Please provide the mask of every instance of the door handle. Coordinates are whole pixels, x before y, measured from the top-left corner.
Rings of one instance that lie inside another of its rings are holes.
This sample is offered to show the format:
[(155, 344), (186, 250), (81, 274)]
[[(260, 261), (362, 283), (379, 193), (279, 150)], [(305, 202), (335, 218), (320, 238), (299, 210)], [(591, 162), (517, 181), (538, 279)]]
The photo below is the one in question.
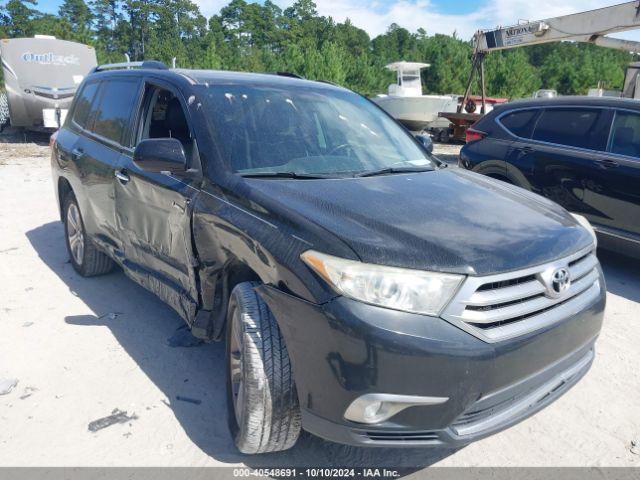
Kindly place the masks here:
[(129, 176), (125, 171), (121, 170), (116, 170), (115, 173), (115, 177), (123, 183), (126, 183), (130, 181), (130, 177)]
[(526, 147), (522, 147), (518, 148), (518, 151), (522, 152), (520, 153), (528, 154), (534, 152), (534, 150), (532, 147), (524, 146)]
[(613, 160), (609, 159), (603, 159), (605, 160), (597, 161), (595, 162), (596, 166), (603, 169), (608, 169), (615, 168), (619, 166), (619, 163)]
[(84, 150), (80, 148), (76, 148), (72, 150), (71, 154), (74, 159), (77, 159), (84, 155)]

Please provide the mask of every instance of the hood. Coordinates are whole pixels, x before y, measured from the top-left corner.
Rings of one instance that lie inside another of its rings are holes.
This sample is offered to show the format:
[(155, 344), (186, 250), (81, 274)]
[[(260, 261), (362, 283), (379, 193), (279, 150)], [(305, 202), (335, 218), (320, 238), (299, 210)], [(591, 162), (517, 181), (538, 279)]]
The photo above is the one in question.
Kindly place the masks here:
[(566, 256), (588, 246), (592, 241), (591, 235), (562, 207), (528, 191), (465, 170), (448, 169), (430, 172), (372, 177), (322, 180), (249, 180), (251, 189), (262, 198), (268, 198), (272, 215), (286, 216), (288, 211), (293, 211), (327, 230), (351, 247), (362, 262), (416, 269), (475, 275), (486, 275), (525, 268)]

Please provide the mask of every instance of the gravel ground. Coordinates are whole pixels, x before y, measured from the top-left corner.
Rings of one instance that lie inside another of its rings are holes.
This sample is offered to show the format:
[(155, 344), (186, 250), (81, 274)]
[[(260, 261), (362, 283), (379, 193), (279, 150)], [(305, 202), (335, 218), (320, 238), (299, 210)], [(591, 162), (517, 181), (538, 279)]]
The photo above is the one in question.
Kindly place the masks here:
[[(250, 457), (237, 453), (227, 432), (224, 390), (223, 345), (217, 344), (171, 349), (166, 342), (182, 324), (176, 313), (118, 271), (103, 277), (83, 280), (73, 271), (65, 251), (62, 227), (57, 216), (45, 137), (39, 144), (0, 143), (0, 326), (0, 380), (16, 378), (19, 382), (8, 394), (0, 395), (0, 466), (199, 466), (228, 464), (267, 465), (372, 465), (403, 466), (418, 470), (433, 464), (444, 466), (640, 466), (640, 456), (631, 452), (631, 440), (640, 440), (640, 331), (635, 324), (640, 318), (640, 263), (607, 254), (601, 256), (608, 283), (608, 307), (594, 367), (578, 385), (547, 409), (511, 429), (456, 451), (428, 449), (395, 450), (357, 449), (328, 443), (305, 434), (290, 452)], [(91, 433), (89, 423), (112, 414), (117, 408), (121, 423)], [(457, 146), (436, 146), (436, 151), (455, 163)], [(177, 396), (200, 400), (200, 404), (177, 400)]]
[(457, 165), (458, 156), (461, 146), (460, 144), (448, 144), (434, 143), (434, 149), (433, 153), (441, 160), (449, 164)]

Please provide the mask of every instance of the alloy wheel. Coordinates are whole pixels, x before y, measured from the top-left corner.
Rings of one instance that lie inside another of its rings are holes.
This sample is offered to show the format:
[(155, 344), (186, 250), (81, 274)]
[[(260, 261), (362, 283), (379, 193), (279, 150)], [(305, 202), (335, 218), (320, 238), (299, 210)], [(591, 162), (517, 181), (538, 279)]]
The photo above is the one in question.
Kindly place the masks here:
[(231, 325), (230, 352), (229, 363), (233, 404), (234, 412), (237, 424), (241, 426), (243, 408), (244, 394), (244, 383), (243, 360), (242, 349), (243, 351), (242, 328), (238, 308), (233, 313)]
[(84, 249), (85, 245), (84, 240), (84, 235), (80, 213), (75, 203), (71, 203), (67, 211), (67, 233), (69, 248), (74, 260), (77, 265), (81, 265), (84, 257)]

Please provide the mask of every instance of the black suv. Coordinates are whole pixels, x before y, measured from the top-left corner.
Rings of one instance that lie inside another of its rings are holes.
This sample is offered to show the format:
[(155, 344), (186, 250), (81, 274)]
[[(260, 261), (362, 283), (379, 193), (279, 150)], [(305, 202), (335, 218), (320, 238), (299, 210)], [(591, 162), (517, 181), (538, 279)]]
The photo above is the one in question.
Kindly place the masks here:
[(72, 264), (81, 276), (102, 275), (118, 264), (126, 274), (172, 306), (200, 339), (227, 341), (228, 422), (240, 451), (253, 454), (292, 447), (302, 428), (327, 439), (349, 444), (379, 446), (462, 445), (505, 428), (543, 408), (577, 382), (590, 366), (605, 307), (605, 285), (596, 255), (593, 232), (557, 204), (520, 189), (465, 170), (444, 168), (410, 134), (369, 100), (337, 86), (278, 75), (165, 69), (161, 64), (145, 62), (137, 68), (101, 68), (86, 77), (52, 146), (53, 176)]
[(639, 101), (616, 98), (562, 97), (558, 98), (515, 102), (499, 106), (476, 124), (468, 134), (470, 141), (460, 152), (459, 166), (514, 184), (545, 196), (558, 203), (568, 210), (582, 215), (590, 221), (597, 232), (602, 247), (640, 257), (640, 105)]

